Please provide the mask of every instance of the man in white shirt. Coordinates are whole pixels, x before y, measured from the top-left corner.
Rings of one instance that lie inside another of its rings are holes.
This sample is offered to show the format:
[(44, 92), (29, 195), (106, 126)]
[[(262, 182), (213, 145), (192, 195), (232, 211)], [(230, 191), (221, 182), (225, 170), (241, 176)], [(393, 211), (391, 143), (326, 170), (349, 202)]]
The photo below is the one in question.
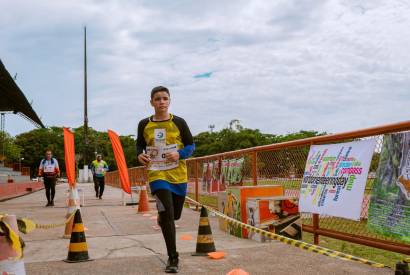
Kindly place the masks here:
[(41, 160), (39, 168), (39, 177), (43, 176), (45, 189), (46, 191), (46, 195), (48, 203), (47, 203), (46, 207), (50, 206), (54, 206), (55, 186), (57, 177), (60, 176), (60, 171), (59, 167), (58, 162), (55, 158), (52, 157), (52, 153), (51, 150), (47, 150), (45, 154), (45, 158)]

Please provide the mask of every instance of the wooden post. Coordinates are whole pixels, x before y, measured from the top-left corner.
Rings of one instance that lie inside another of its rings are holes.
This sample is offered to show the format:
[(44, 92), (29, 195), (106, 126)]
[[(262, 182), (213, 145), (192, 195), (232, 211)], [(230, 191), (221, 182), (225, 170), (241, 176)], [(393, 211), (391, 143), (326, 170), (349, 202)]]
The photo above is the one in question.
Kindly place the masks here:
[(219, 177), (218, 180), (218, 192), (220, 192), (220, 188), (222, 184), (222, 156), (219, 156), (218, 159), (218, 170), (219, 172), (217, 176)]
[(319, 234), (317, 233), (317, 229), (319, 229), (319, 214), (312, 213), (313, 217), (313, 227), (314, 243), (315, 245), (319, 245)]
[(258, 152), (254, 151), (252, 153), (252, 169), (253, 185), (256, 186), (257, 184), (257, 153)]

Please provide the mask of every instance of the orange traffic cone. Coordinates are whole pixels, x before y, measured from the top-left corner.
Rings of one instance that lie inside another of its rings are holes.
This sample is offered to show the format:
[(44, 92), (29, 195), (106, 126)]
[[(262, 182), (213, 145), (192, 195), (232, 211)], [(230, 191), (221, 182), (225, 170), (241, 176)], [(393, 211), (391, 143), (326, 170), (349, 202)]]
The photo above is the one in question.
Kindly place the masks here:
[(150, 211), (149, 208), (148, 200), (148, 196), (146, 186), (141, 186), (140, 197), (138, 207), (138, 213), (142, 213)]
[(196, 252), (191, 255), (194, 256), (208, 256), (209, 251), (210, 252), (214, 252), (216, 251), (211, 229), (208, 217), (207, 211), (205, 207), (202, 207), (201, 209), (199, 225), (198, 231), (196, 248)]
[(88, 248), (84, 231), (84, 226), (82, 222), (81, 214), (79, 209), (77, 209), (74, 218), (72, 230), (69, 247), (67, 259), (63, 261), (70, 263), (87, 261), (91, 261), (88, 254)]
[[(0, 270), (1, 274), (19, 274), (26, 275), (25, 268), (23, 258), (22, 248), (22, 244), (20, 239), (19, 234), (17, 223), (15, 215), (4, 215), (0, 220), (1, 225), (0, 226), (4, 233), (5, 234), (0, 235)], [(13, 248), (13, 242), (17, 242), (17, 248), (15, 245)]]
[[(70, 187), (69, 192), (68, 202), (67, 204), (68, 208), (67, 211), (66, 218), (68, 218), (78, 209), (80, 209), (80, 207), (78, 191), (75, 187)], [(63, 237), (64, 238), (69, 239), (71, 236), (71, 232), (73, 225), (73, 218), (71, 218), (69, 222), (66, 224), (65, 231)]]
[(226, 275), (249, 275), (249, 273), (241, 269), (237, 268), (238, 269), (234, 269), (228, 272)]

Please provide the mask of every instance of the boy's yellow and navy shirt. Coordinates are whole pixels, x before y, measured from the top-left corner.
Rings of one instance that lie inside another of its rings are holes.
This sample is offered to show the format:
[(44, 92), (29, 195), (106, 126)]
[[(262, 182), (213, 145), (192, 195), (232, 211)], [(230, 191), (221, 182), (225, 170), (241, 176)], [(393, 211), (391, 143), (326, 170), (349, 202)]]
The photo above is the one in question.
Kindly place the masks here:
[[(168, 170), (148, 170), (148, 179), (152, 193), (160, 189), (166, 189), (180, 196), (185, 196), (187, 187), (187, 168), (185, 159), (186, 159), (192, 155), (195, 148), (192, 135), (187, 124), (183, 118), (170, 114), (170, 119), (163, 121), (154, 121), (152, 116), (144, 119), (140, 121), (138, 126), (137, 149), (137, 155), (143, 153), (147, 146), (156, 146), (160, 138), (165, 134), (165, 138), (160, 141), (167, 145), (176, 144), (180, 157), (178, 167)], [(160, 133), (161, 137), (155, 136)]]

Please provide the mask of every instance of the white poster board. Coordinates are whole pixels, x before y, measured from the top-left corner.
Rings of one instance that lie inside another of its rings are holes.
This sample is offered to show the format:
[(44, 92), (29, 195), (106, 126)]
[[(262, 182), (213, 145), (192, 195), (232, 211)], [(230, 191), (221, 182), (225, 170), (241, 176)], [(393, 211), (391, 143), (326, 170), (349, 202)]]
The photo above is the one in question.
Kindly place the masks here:
[(322, 145), (317, 145), (311, 146), (306, 164), (303, 180), (301, 186), (299, 206), (301, 212), (306, 212), (329, 215), (356, 220), (360, 219), (361, 208), (369, 167), (376, 143), (375, 139), (336, 144)]

